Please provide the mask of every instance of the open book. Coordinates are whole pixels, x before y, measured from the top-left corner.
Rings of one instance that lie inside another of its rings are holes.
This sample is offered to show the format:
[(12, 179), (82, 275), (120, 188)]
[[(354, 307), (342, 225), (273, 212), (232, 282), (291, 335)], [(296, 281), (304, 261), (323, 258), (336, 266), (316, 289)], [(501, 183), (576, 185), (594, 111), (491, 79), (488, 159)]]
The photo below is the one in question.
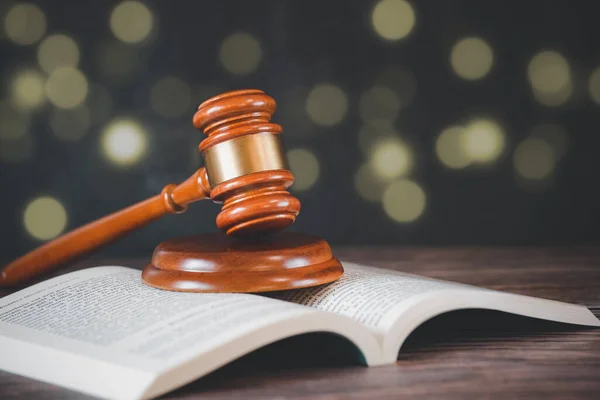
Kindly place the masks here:
[(158, 396), (196, 379), (253, 350), (288, 337), (313, 332), (326, 332), (342, 336), (358, 349), (365, 365), (372, 366), (395, 362), (402, 343), (412, 331), (428, 319), (445, 312), (462, 309), (488, 309), (559, 322), (600, 327), (600, 323), (586, 307), (484, 289), (344, 262), (345, 274), (339, 281), (319, 287), (266, 295), (182, 293), (158, 290), (142, 284), (139, 270), (109, 266), (82, 270), (54, 278), (0, 299), (0, 369), (104, 398), (115, 399), (138, 399)]

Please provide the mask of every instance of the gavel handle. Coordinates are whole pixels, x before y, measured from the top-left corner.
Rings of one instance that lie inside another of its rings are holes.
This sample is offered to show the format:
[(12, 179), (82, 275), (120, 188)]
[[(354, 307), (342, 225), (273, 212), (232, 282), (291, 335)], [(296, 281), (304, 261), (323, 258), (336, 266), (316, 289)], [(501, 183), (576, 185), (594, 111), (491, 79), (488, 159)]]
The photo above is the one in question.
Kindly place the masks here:
[(179, 213), (185, 211), (189, 203), (204, 199), (209, 198), (210, 188), (205, 168), (202, 168), (180, 185), (169, 184), (157, 195), (90, 223), (50, 241), (8, 264), (0, 274), (0, 286), (6, 286), (19, 284), (49, 271), (67, 262), (71, 261), (119, 238), (169, 213)]

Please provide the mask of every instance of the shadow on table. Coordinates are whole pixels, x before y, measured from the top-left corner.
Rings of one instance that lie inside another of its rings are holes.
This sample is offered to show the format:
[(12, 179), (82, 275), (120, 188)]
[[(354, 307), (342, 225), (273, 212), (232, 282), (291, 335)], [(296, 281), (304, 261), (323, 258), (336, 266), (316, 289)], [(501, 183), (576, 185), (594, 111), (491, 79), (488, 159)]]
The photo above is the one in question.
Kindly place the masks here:
[(467, 309), (445, 313), (427, 321), (412, 332), (402, 346), (398, 355), (398, 360), (407, 359), (415, 360), (429, 353), (455, 349), (459, 347), (470, 347), (476, 350), (478, 346), (484, 346), (491, 343), (498, 345), (523, 343), (531, 340), (539, 342), (553, 338), (559, 340), (561, 336), (569, 335), (577, 331), (586, 331), (597, 328), (559, 323), (516, 315), (497, 311), (473, 309)]
[[(212, 373), (169, 394), (169, 397), (185, 397), (189, 394), (263, 385), (276, 379), (282, 381), (332, 374), (344, 367), (344, 372), (353, 367), (355, 374), (357, 366), (364, 365), (361, 354), (351, 342), (337, 335), (326, 333), (311, 333), (279, 341), (248, 354), (234, 361)], [(442, 353), (466, 348), (474, 352), (491, 345), (497, 348), (514, 344), (521, 351), (526, 348), (527, 340), (539, 341), (566, 335), (589, 328), (551, 322), (487, 310), (462, 310), (443, 314), (432, 319), (419, 326), (407, 339), (399, 352), (398, 360), (418, 361)]]
[(312, 378), (325, 375), (342, 366), (350, 368), (361, 368), (363, 364), (361, 352), (349, 341), (343, 337), (329, 333), (310, 333), (282, 340), (264, 347), (248, 354), (193, 382), (164, 396), (170, 398), (186, 398), (200, 393), (215, 392), (222, 392), (233, 389), (259, 387), (268, 383), (275, 388), (275, 380), (284, 385), (300, 378)]

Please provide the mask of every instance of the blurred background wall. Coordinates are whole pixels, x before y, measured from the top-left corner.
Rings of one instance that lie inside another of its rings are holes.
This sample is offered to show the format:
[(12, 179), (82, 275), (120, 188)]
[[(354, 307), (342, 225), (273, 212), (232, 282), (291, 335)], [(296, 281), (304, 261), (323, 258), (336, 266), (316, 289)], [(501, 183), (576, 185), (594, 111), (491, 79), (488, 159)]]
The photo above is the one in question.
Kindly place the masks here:
[[(279, 102), (274, 121), (282, 125), (290, 162), (297, 179), (293, 189), (304, 207), (293, 229), (322, 235), (335, 245), (376, 244), (548, 244), (599, 243), (600, 199), (597, 176), (600, 154), (600, 2), (586, 0), (324, 1), (15, 1), (0, 1), (0, 78), (0, 258), (6, 262), (54, 236), (159, 192), (166, 183), (181, 181), (202, 165), (197, 146), (204, 136), (191, 126), (194, 109), (207, 98), (230, 89), (261, 88)], [(103, 250), (108, 255), (148, 255), (159, 241), (176, 236), (216, 230), (214, 219), (220, 207), (207, 202), (193, 205), (186, 214), (168, 217)]]

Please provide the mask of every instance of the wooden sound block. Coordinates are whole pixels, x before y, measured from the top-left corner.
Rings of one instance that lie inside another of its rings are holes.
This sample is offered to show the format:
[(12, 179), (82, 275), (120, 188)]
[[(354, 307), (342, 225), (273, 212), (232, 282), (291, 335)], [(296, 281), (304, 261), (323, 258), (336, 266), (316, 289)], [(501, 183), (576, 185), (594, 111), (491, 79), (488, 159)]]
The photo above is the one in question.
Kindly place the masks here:
[(151, 263), (143, 270), (142, 279), (148, 285), (162, 289), (186, 292), (257, 292), (276, 291), (309, 287), (329, 283), (339, 279), (343, 273), (342, 265), (333, 255), (330, 247), (325, 240), (308, 234), (284, 233), (250, 239), (235, 239), (220, 233), (190, 236), (166, 241), (158, 245), (154, 252)]

